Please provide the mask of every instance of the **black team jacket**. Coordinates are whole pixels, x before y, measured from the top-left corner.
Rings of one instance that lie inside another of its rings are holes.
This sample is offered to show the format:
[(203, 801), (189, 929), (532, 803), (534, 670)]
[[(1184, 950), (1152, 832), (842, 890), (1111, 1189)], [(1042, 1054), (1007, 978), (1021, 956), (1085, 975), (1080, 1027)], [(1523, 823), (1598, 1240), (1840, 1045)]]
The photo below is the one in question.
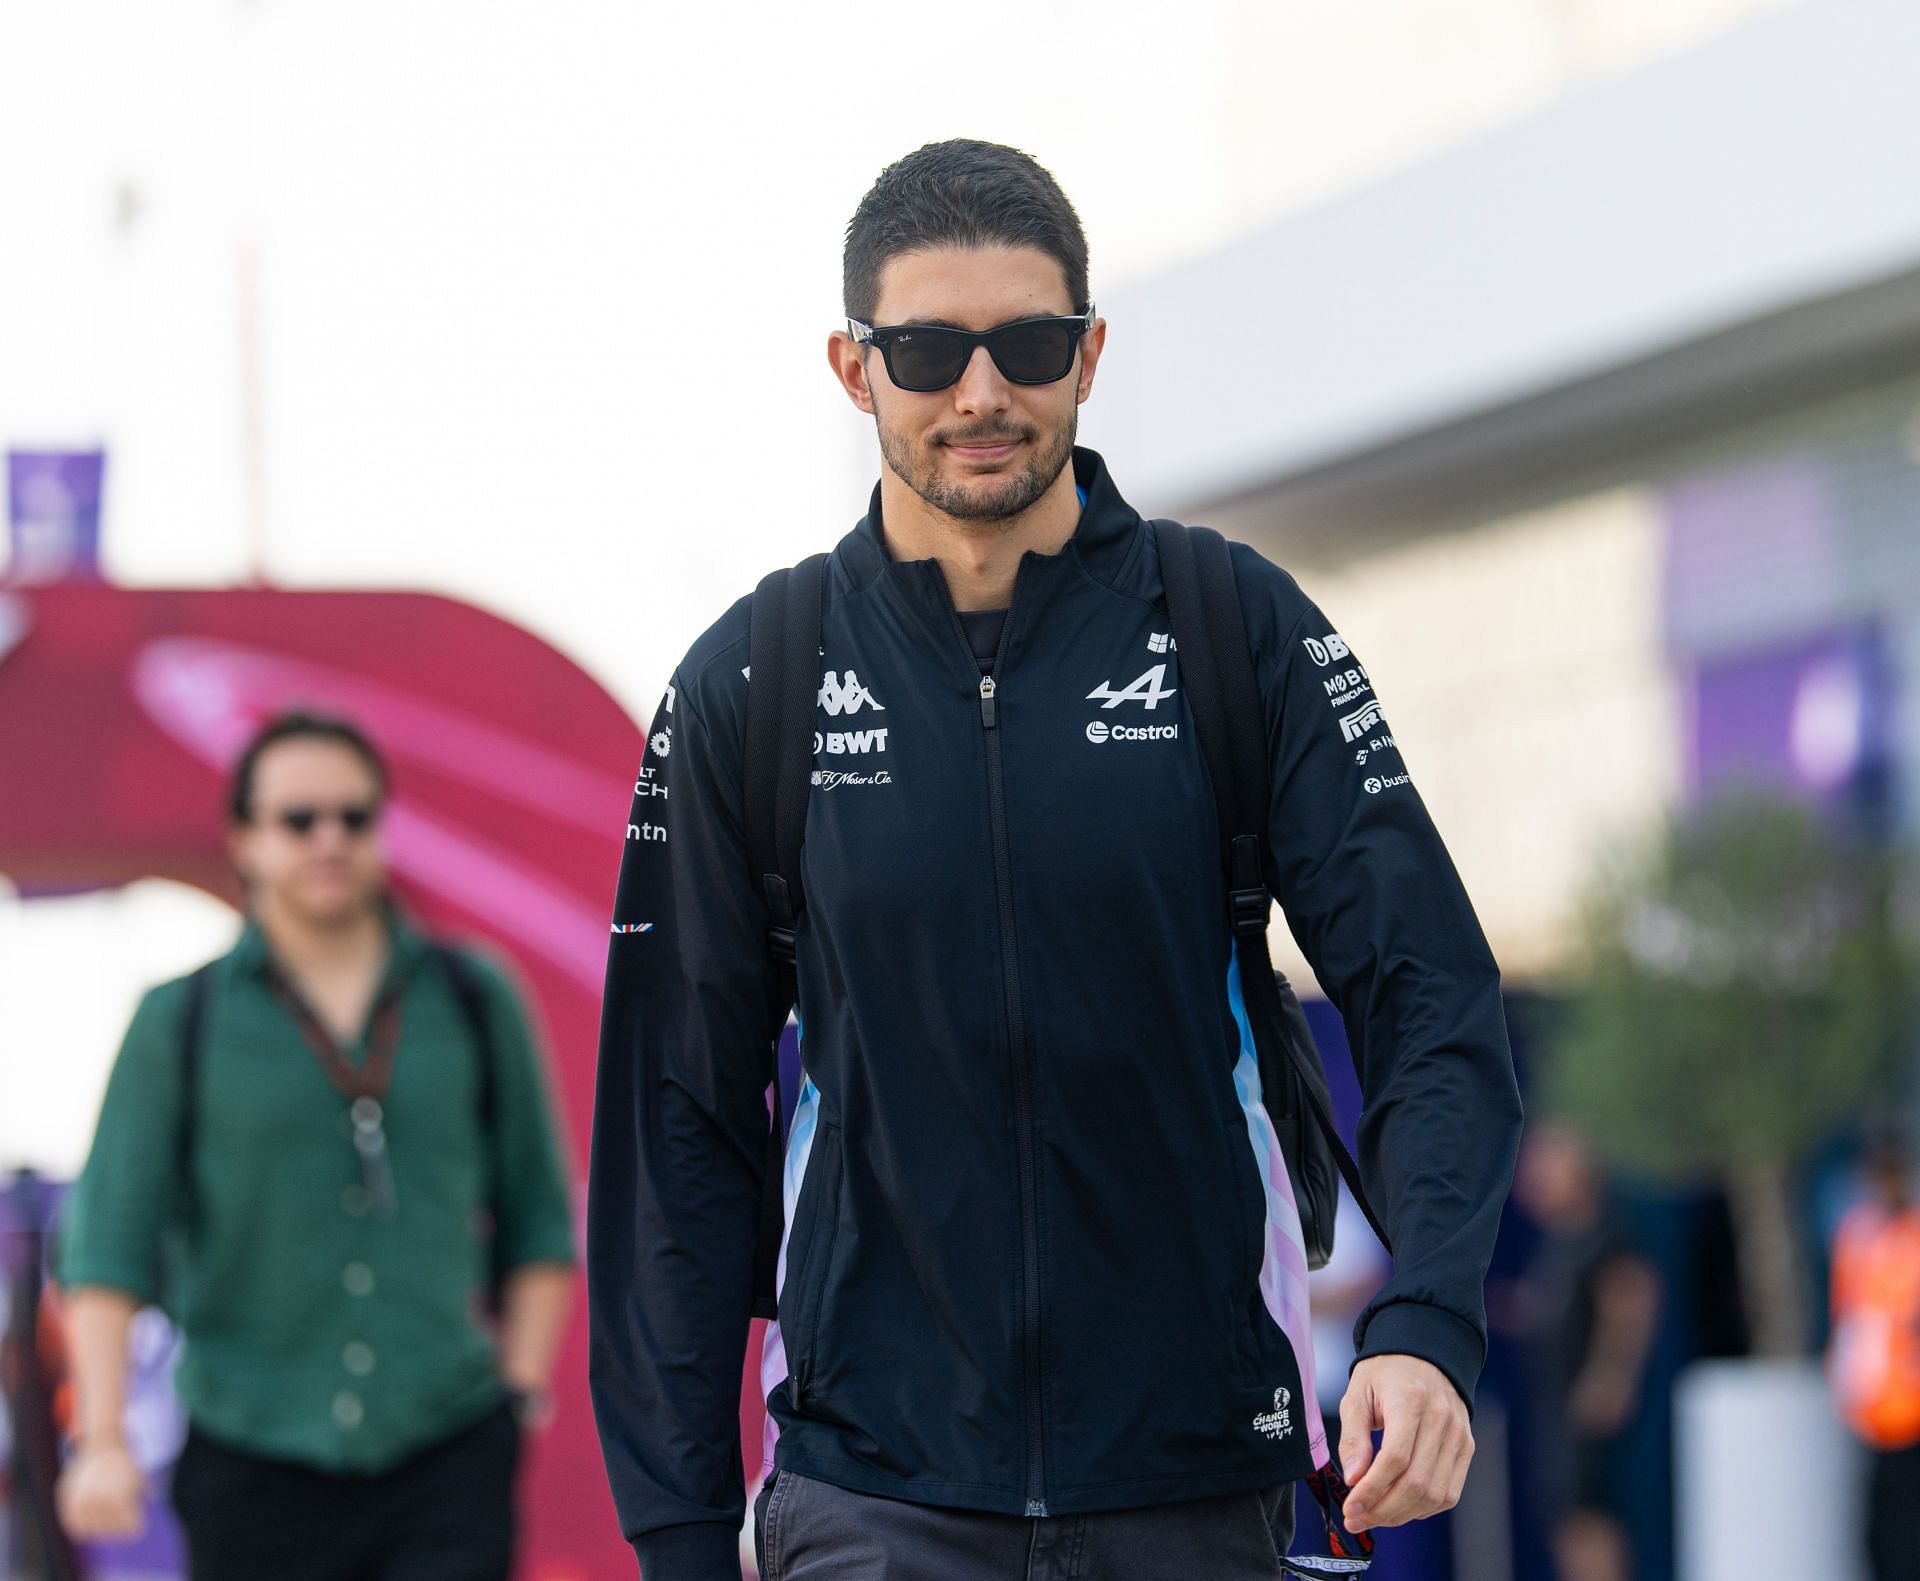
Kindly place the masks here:
[[(797, 967), (802, 1084), (787, 1143), (779, 1318), (756, 1361), (768, 1397), (768, 1461), (857, 1491), (1039, 1518), (1251, 1490), (1300, 1476), (1322, 1457), (1293, 1197), (1264, 1115), (1229, 927), (1214, 800), (1170, 643), (1154, 538), (1091, 451), (1077, 450), (1082, 520), (1059, 554), (1024, 556), (987, 685), (935, 561), (894, 562), (881, 533), (879, 496), (829, 561)], [(768, 1002), (777, 981), (745, 845), (742, 789), (750, 600), (742, 599), (693, 645), (654, 717), (629, 816), (606, 979), (588, 1208), (592, 1394), (616, 1507), (650, 1581), (734, 1577), (745, 1504), (738, 1417), (768, 1119)], [(1357, 1322), (1360, 1357), (1398, 1351), (1430, 1360), (1470, 1402), (1486, 1344), (1482, 1285), (1521, 1124), (1496, 967), (1454, 867), (1408, 775), (1364, 666), (1287, 573), (1240, 545), (1232, 551), (1272, 749), (1267, 878), (1297, 942), (1344, 1019), (1364, 1090), (1357, 1156), (1398, 1254), (1394, 1273)]]

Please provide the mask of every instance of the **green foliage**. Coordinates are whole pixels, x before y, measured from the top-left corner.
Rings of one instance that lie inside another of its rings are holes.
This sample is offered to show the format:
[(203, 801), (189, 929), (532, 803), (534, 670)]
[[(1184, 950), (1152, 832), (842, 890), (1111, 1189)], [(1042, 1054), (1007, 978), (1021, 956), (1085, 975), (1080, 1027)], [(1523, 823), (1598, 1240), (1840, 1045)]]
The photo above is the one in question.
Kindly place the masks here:
[(1649, 850), (1614, 865), (1593, 888), (1584, 917), (1585, 970), (1552, 1043), (1546, 1103), (1580, 1121), (1613, 1163), (1635, 1171), (1673, 1179), (1795, 1164), (1841, 1118), (1887, 1098), (1906, 1034), (1909, 956), (1896, 935), (1892, 864), (1796, 804), (1744, 794), (1667, 824)]

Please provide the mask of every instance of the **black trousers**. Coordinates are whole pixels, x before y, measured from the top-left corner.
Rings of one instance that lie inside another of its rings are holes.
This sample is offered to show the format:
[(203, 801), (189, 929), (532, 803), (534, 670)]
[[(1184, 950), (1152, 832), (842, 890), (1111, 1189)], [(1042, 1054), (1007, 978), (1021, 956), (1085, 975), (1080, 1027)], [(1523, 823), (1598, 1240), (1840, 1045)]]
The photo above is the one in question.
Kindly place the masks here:
[(514, 1557), (513, 1483), (520, 1429), (505, 1405), (390, 1471), (376, 1475), (336, 1474), (251, 1455), (214, 1442), (191, 1427), (172, 1480), (171, 1500), (186, 1533), (191, 1581), (507, 1581)]
[(1920, 1444), (1897, 1450), (1877, 1450), (1873, 1453), (1868, 1502), (1868, 1544), (1874, 1581), (1920, 1581)]
[(1159, 1581), (1189, 1577), (1215, 1581), (1277, 1581), (1293, 1535), (1294, 1484), (1286, 1483), (1265, 1490), (1086, 1515), (1032, 1518), (929, 1506), (859, 1493), (786, 1470), (776, 1470), (755, 1501), (755, 1548), (761, 1581)]

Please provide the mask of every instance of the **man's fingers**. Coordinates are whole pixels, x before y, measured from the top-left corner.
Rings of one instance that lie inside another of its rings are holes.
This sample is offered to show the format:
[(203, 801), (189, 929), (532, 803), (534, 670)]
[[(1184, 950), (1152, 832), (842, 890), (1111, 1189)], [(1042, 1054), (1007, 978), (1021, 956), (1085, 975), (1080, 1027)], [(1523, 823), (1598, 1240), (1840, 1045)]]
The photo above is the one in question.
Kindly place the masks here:
[(1451, 1508), (1458, 1504), (1464, 1490), (1464, 1484), (1471, 1465), (1475, 1446), (1470, 1428), (1462, 1428), (1455, 1445), (1455, 1457), (1453, 1473), (1448, 1485), (1448, 1497), (1444, 1508)]
[(1351, 1384), (1339, 1407), (1341, 1430), (1339, 1454), (1342, 1475), (1350, 1486), (1366, 1474), (1372, 1459), (1372, 1433), (1377, 1424), (1371, 1390), (1363, 1384)]
[(1450, 1445), (1450, 1425), (1442, 1416), (1424, 1412), (1404, 1470), (1381, 1495), (1369, 1500), (1364, 1508), (1365, 1517), (1372, 1526), (1395, 1526), (1429, 1515), (1443, 1507), (1446, 1487), (1451, 1478), (1453, 1457)]
[(1450, 1412), (1427, 1412), (1404, 1471), (1382, 1495), (1363, 1508), (1361, 1518), (1366, 1526), (1388, 1527), (1427, 1517), (1453, 1507), (1459, 1501), (1473, 1449), (1470, 1429)]
[(1361, 1527), (1353, 1523), (1374, 1524), (1374, 1513), (1386, 1492), (1407, 1470), (1418, 1436), (1423, 1402), (1416, 1400), (1395, 1403), (1384, 1411), (1384, 1430), (1379, 1452), (1364, 1474), (1353, 1486), (1345, 1506), (1350, 1526), (1357, 1531)]

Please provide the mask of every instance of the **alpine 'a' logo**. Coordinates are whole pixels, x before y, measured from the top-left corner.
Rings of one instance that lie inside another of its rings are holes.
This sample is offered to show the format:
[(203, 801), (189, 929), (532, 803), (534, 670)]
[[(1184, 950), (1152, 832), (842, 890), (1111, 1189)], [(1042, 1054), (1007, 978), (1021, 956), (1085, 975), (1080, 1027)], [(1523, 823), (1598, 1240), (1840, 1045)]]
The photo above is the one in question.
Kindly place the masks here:
[(848, 669), (843, 683), (839, 672), (825, 671), (817, 702), (829, 715), (852, 714), (865, 705), (877, 711), (885, 711), (884, 707), (865, 686), (860, 683), (855, 672)]
[(1167, 666), (1163, 663), (1154, 666), (1132, 681), (1122, 691), (1114, 692), (1110, 682), (1103, 682), (1087, 695), (1088, 700), (1101, 699), (1103, 709), (1113, 709), (1126, 700), (1142, 703), (1148, 710), (1154, 709), (1161, 700), (1176, 694), (1177, 688), (1163, 686)]

